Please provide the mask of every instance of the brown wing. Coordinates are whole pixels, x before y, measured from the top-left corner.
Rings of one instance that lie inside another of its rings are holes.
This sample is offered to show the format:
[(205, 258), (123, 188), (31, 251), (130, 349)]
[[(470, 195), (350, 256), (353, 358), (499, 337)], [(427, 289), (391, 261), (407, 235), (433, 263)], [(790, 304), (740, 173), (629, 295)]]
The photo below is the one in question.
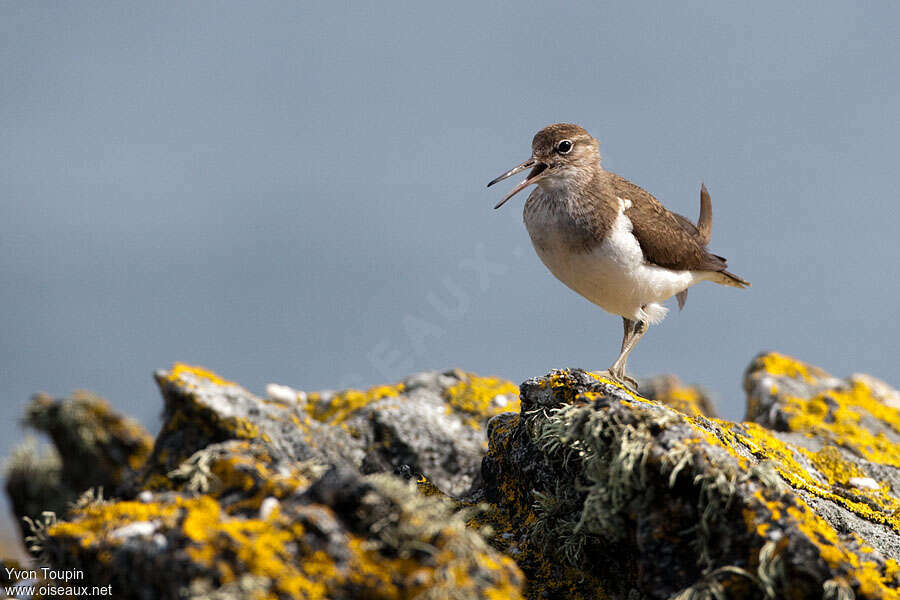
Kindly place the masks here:
[(632, 222), (633, 233), (641, 247), (647, 261), (660, 266), (676, 270), (699, 270), (722, 271), (728, 266), (725, 259), (707, 252), (700, 238), (702, 232), (685, 218), (669, 211), (648, 192), (617, 175), (611, 174), (612, 193), (623, 199), (630, 200), (633, 205), (624, 212)]
[(679, 224), (693, 236), (699, 240), (702, 244), (702, 239), (699, 230), (696, 225), (686, 218), (679, 214), (669, 211), (672, 216), (675, 217)]

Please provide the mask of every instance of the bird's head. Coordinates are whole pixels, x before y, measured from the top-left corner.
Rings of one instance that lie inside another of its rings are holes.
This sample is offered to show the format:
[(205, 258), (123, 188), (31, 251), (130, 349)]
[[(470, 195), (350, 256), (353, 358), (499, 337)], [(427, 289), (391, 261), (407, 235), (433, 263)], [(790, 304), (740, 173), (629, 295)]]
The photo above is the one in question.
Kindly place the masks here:
[(580, 126), (566, 123), (557, 123), (544, 128), (535, 135), (532, 142), (532, 156), (528, 159), (490, 182), (488, 187), (513, 175), (530, 168), (531, 170), (526, 179), (512, 189), (510, 193), (496, 205), (495, 210), (524, 188), (534, 183), (549, 189), (570, 186), (578, 182), (589, 180), (595, 170), (600, 168), (599, 143)]

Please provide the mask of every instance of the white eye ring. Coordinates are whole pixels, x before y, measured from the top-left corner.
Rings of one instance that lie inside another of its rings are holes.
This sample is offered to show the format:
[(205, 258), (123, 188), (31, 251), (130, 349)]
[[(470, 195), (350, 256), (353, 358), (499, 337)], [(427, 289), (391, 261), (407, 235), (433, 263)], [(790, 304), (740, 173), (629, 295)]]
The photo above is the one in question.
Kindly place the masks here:
[[(574, 144), (571, 140), (565, 139), (558, 143), (557, 148), (558, 153), (564, 155), (570, 153), (574, 146)], [(563, 150), (564, 145), (568, 146)]]

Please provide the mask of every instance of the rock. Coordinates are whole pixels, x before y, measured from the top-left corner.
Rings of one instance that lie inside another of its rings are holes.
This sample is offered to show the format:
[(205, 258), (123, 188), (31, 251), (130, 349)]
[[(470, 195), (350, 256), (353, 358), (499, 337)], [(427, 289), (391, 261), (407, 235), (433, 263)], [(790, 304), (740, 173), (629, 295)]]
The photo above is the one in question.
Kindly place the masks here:
[(153, 441), (151, 436), (136, 422), (113, 411), (105, 400), (87, 392), (77, 392), (69, 398), (57, 400), (41, 393), (33, 397), (26, 409), (25, 425), (50, 436), (55, 448), (40, 448), (33, 440), (27, 441), (14, 451), (7, 469), (6, 489), (18, 522), (24, 517), (38, 519), (44, 510), (62, 514), (67, 506), (88, 488), (102, 488), (113, 495), (134, 484), (137, 471), (150, 453)]
[(479, 472), (481, 458), (487, 446), (484, 427), (490, 417), (508, 410), (518, 410), (518, 387), (505, 380), (478, 376), (457, 371), (420, 373), (396, 384), (377, 386), (365, 391), (353, 390), (305, 393), (269, 384), (269, 398), (260, 398), (204, 369), (177, 364), (171, 371), (159, 371), (156, 376), (165, 400), (164, 423), (145, 472), (145, 484), (153, 488), (154, 480), (165, 487), (165, 475), (193, 453), (211, 444), (231, 439), (263, 439), (276, 460), (302, 461), (311, 459), (358, 470), (364, 473), (393, 472), (405, 466), (416, 473), (425, 473), (443, 491), (456, 495), (468, 491)]
[[(494, 507), (489, 519), (497, 529), (494, 543), (515, 558), (528, 577), (530, 598), (561, 597), (641, 599), (686, 598), (891, 598), (900, 593), (899, 480), (894, 457), (898, 448), (886, 432), (897, 417), (897, 411), (878, 402), (858, 382), (831, 402), (820, 394), (838, 395), (838, 380), (794, 361), (791, 366), (761, 356), (748, 371), (750, 415), (771, 417), (779, 432), (752, 421), (741, 424), (684, 413), (634, 394), (582, 370), (560, 371), (524, 382), (521, 388), (522, 414), (497, 416), (489, 424), (490, 449), (483, 462), (483, 496)], [(788, 431), (793, 419), (780, 416), (782, 402), (804, 418)], [(774, 381), (786, 395), (771, 400)], [(752, 395), (760, 388), (768, 394), (764, 399)], [(825, 407), (840, 413), (827, 419)], [(839, 410), (858, 413), (859, 422)], [(839, 425), (829, 432), (831, 418)]]
[(236, 383), (228, 381), (205, 369), (176, 363), (170, 371), (156, 371), (155, 377), (164, 398), (163, 424), (142, 474), (142, 487), (153, 489), (166, 489), (170, 487), (169, 474), (197, 452), (213, 445), (232, 440), (260, 440), (264, 445), (272, 461), (279, 462), (298, 462), (316, 459), (328, 464), (350, 466), (355, 444), (345, 433), (305, 418), (299, 407), (257, 397)]
[(49, 524), (38, 537), (42, 560), (59, 569), (81, 569), (92, 585), (111, 586), (115, 597), (164, 599), (325, 598), (334, 599), (432, 597), (487, 598), (520, 598), (521, 575), (513, 560), (496, 552), (452, 510), (447, 500), (417, 494), (415, 485), (386, 474), (364, 476), (345, 468), (323, 466), (311, 461), (290, 464), (273, 460), (269, 447), (245, 440), (231, 440), (200, 451), (172, 474), (172, 491), (159, 491), (138, 500), (88, 500), (73, 510), (67, 520)]
[[(258, 398), (238, 385), (202, 368), (177, 365), (155, 374), (165, 401), (163, 427), (138, 476), (128, 485), (115, 486), (115, 497), (105, 500), (95, 490), (82, 495), (71, 509), (43, 513), (34, 525), (28, 544), (40, 562), (61, 570), (79, 569), (93, 586), (110, 586), (116, 598), (240, 599), (249, 598), (521, 598), (522, 575), (514, 561), (491, 548), (478, 531), (467, 527), (465, 518), (435, 485), (418, 473), (431, 468), (446, 490), (461, 491), (470, 487), (487, 444), (481, 424), (507, 407), (518, 408), (517, 388), (508, 382), (456, 372), (419, 374), (400, 383), (360, 392), (289, 394), (282, 385), (270, 399)], [(365, 475), (370, 471), (399, 471), (422, 480), (419, 484), (384, 473)], [(64, 479), (68, 464), (57, 465), (58, 479)]]
[[(87, 443), (97, 436), (78, 432), (74, 441), (54, 435), (54, 443), (95, 448), (114, 497), (105, 499), (95, 490), (76, 495), (87, 469), (59, 456), (21, 451), (10, 473), (23, 486), (30, 471), (39, 490), (64, 490), (76, 504), (58, 514), (44, 513), (34, 524), (29, 544), (43, 566), (81, 570), (92, 585), (110, 585), (115, 598), (210, 600), (321, 598), (597, 598), (647, 600), (818, 598), (837, 600), (900, 598), (900, 416), (893, 387), (866, 375), (838, 379), (817, 368), (777, 354), (758, 355), (746, 373), (747, 422), (719, 420), (703, 390), (667, 376), (641, 381), (642, 397), (600, 376), (579, 370), (557, 370), (516, 387), (505, 381), (454, 371), (425, 373), (364, 391), (303, 392), (272, 384), (263, 399), (205, 369), (180, 365), (156, 374), (165, 402), (163, 427), (143, 465), (111, 450), (120, 442)], [(33, 515), (55, 499), (31, 493)]]
[(867, 376), (856, 375), (847, 380), (838, 379), (818, 368), (777, 353), (766, 353), (756, 357), (745, 374), (744, 385), (748, 400), (745, 419), (780, 432), (798, 433), (797, 442), (817, 450), (824, 444), (835, 445), (866, 461), (900, 467), (900, 417), (896, 406), (891, 404), (898, 394), (883, 382)]
[(661, 375), (655, 377), (643, 379), (639, 382), (639, 390), (642, 397), (665, 404), (687, 415), (714, 417), (718, 417), (713, 403), (706, 391), (697, 386), (683, 384), (676, 375)]
[(365, 392), (350, 390), (331, 395), (309, 393), (304, 407), (307, 415), (313, 419), (347, 432), (358, 445), (359, 450), (351, 462), (364, 473), (391, 472), (405, 465), (415, 473), (426, 474), (432, 483), (448, 494), (458, 495), (468, 490), (479, 474), (481, 459), (487, 447), (485, 425), (490, 417), (508, 411), (517, 411), (519, 407), (517, 386), (505, 380), (456, 371), (419, 373), (396, 385), (375, 387)]

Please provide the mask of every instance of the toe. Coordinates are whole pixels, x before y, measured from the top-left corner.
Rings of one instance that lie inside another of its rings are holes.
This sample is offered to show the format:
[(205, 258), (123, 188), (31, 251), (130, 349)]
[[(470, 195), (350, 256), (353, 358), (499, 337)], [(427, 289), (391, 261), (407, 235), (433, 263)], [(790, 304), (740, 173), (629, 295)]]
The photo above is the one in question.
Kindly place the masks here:
[(639, 387), (637, 380), (627, 375), (623, 375), (621, 383), (622, 383), (637, 395)]

